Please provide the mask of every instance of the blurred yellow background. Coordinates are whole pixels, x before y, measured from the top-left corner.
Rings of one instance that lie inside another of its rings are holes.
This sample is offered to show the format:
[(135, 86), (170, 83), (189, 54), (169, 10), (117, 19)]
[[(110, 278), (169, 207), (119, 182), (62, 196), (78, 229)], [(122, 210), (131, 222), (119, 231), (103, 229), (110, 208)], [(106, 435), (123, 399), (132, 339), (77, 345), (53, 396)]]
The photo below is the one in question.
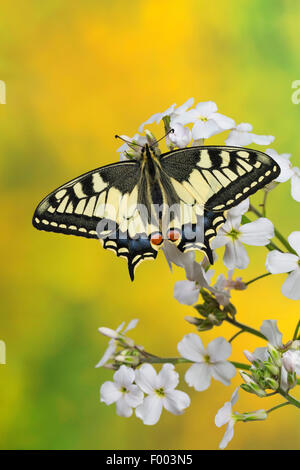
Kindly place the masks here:
[[(146, 427), (135, 417), (128, 419), (116, 416), (115, 407), (98, 403), (101, 382), (112, 378), (111, 371), (95, 368), (108, 342), (96, 331), (101, 325), (115, 327), (125, 320), (140, 318), (140, 323), (131, 336), (150, 351), (164, 356), (177, 355), (176, 345), (185, 333), (195, 330), (184, 321), (184, 316), (193, 314), (193, 308), (182, 306), (173, 299), (173, 285), (185, 275), (179, 268), (171, 275), (162, 253), (154, 263), (145, 263), (137, 270), (135, 283), (130, 282), (125, 261), (102, 249), (97, 241), (40, 232), (31, 226), (32, 212), (43, 197), (64, 182), (89, 170), (117, 160), (115, 133), (133, 135), (142, 121), (175, 102), (179, 105), (193, 95), (197, 101), (214, 100), (220, 111), (240, 122), (252, 122), (255, 133), (276, 135), (273, 147), (279, 152), (292, 152), (294, 164), (300, 165), (299, 106), (291, 104), (292, 81), (299, 79), (299, 37), (300, 3), (293, 0), (235, 0), (207, 2), (200, 0), (145, 0), (119, 1), (15, 0), (1, 4), (0, 29), (0, 77), (7, 85), (7, 105), (0, 105), (1, 195), (1, 305), (0, 336), (7, 344), (7, 365), (0, 365), (0, 448), (6, 449), (215, 449), (224, 433), (213, 424), (216, 412), (241, 381), (237, 375), (230, 388), (213, 381), (210, 389), (202, 393), (193, 392), (183, 381), (184, 365), (176, 367), (181, 373), (180, 389), (188, 392), (193, 400), (191, 406), (180, 418), (165, 412), (156, 427)], [(290, 338), (299, 315), (299, 304), (283, 297), (279, 289), (286, 276), (278, 275), (258, 281), (246, 291), (232, 293), (239, 320), (258, 328), (264, 319), (276, 318), (286, 341)], [(295, 408), (288, 407), (273, 413), (264, 423), (238, 424), (230, 449), (299, 449), (300, 436), (299, 413)], [(290, 197), (290, 183), (284, 183), (270, 195), (268, 215), (285, 235), (300, 228), (299, 205)], [(250, 267), (241, 274), (246, 281), (264, 272), (265, 248), (250, 248)], [(263, 401), (242, 391), (235, 410), (242, 411), (268, 408), (281, 401), (276, 398)], [(262, 346), (263, 342), (245, 334), (236, 339), (232, 359), (243, 361), (242, 350)], [(201, 334), (205, 344), (216, 335), (232, 336), (234, 329), (225, 325), (220, 329)], [(219, 135), (212, 142), (222, 144), (225, 136)]]

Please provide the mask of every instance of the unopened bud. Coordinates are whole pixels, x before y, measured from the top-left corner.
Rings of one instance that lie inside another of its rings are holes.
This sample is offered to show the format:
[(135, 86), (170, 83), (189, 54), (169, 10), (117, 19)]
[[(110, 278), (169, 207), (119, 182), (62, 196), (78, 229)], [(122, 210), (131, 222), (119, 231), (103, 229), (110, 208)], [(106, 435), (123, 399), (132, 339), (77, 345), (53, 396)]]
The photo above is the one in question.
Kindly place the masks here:
[(289, 386), (290, 389), (295, 387), (297, 384), (297, 379), (296, 372), (291, 372), (293, 373), (288, 373), (287, 378), (287, 382)]
[(264, 420), (267, 418), (267, 414), (265, 410), (262, 410), (264, 409), (253, 412), (246, 412), (241, 414), (242, 418), (243, 418), (242, 421), (247, 422), (251, 421)]
[(119, 337), (119, 333), (114, 330), (111, 329), (106, 327), (101, 327), (97, 330), (103, 335), (109, 337), (113, 339), (117, 339)]
[(271, 375), (272, 376), (278, 376), (279, 372), (279, 368), (275, 365), (272, 363), (268, 362), (264, 362), (264, 367)]
[(269, 342), (267, 347), (270, 355), (273, 362), (276, 366), (281, 367), (282, 363), (281, 355), (279, 351), (273, 346), (272, 346)]
[(267, 387), (272, 389), (273, 390), (277, 390), (279, 388), (279, 384), (278, 381), (272, 378), (266, 378), (265, 381), (267, 385)]
[(243, 352), (247, 360), (252, 363), (255, 361), (255, 358), (253, 354), (247, 350), (244, 350)]
[(198, 318), (190, 316), (185, 316), (185, 320), (191, 324), (192, 324), (197, 326), (201, 320), (198, 319)]

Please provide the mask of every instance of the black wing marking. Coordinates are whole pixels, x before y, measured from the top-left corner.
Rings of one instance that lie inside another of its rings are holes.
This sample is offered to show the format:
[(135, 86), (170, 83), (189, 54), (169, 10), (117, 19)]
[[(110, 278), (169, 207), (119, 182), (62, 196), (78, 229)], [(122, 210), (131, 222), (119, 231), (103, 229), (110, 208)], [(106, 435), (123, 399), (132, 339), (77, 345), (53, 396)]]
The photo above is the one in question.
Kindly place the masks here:
[[(119, 256), (127, 259), (131, 279), (133, 280), (135, 269), (140, 262), (146, 259), (154, 259), (157, 255), (157, 251), (153, 249), (148, 238), (147, 230), (137, 233), (134, 228), (143, 226), (137, 212), (135, 214), (135, 223), (130, 227), (130, 216), (126, 213), (128, 199), (134, 207), (138, 202), (138, 185), (140, 178), (140, 163), (136, 161), (126, 161), (105, 166), (84, 174), (63, 185), (51, 193), (38, 205), (33, 217), (33, 224), (36, 229), (91, 238), (100, 238), (104, 248), (112, 250)], [(124, 207), (124, 215), (120, 209)], [(126, 224), (123, 229), (119, 226)]]

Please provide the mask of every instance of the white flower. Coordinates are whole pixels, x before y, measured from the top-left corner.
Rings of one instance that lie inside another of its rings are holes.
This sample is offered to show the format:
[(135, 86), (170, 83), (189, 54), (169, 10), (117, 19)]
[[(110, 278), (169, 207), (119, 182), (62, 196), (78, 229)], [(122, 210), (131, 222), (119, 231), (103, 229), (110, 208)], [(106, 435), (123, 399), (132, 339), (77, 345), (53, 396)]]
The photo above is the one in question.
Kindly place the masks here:
[(249, 263), (249, 257), (242, 243), (257, 246), (263, 246), (268, 244), (270, 240), (274, 235), (274, 228), (272, 222), (265, 218), (260, 218), (255, 221), (241, 225), (241, 215), (234, 215), (229, 211), (226, 223), (219, 229), (216, 239), (212, 239), (211, 248), (215, 249), (225, 245), (225, 252), (223, 260), (225, 265), (228, 269), (232, 269), (236, 268), (243, 269), (247, 267)]
[(170, 364), (164, 364), (158, 375), (153, 366), (146, 363), (136, 370), (136, 383), (148, 396), (144, 399), (143, 403), (136, 408), (136, 416), (142, 420), (147, 425), (155, 425), (159, 420), (163, 408), (176, 415), (182, 414), (185, 408), (187, 408), (190, 404), (190, 399), (188, 395), (181, 391), (175, 390), (178, 384), (179, 380), (178, 374), (175, 370), (174, 365)]
[(238, 146), (242, 147), (253, 143), (260, 145), (269, 145), (274, 140), (274, 136), (268, 135), (257, 135), (252, 133), (253, 128), (251, 124), (247, 123), (242, 123), (237, 125), (235, 129), (231, 131), (225, 142), (227, 146)]
[(277, 250), (273, 250), (268, 253), (266, 261), (266, 268), (271, 274), (290, 273), (280, 289), (283, 295), (293, 300), (300, 300), (300, 231), (296, 231), (289, 234), (288, 241), (297, 254), (287, 253), (282, 253)]
[(203, 102), (197, 104), (194, 109), (191, 110), (186, 113), (186, 117), (189, 122), (195, 122), (192, 131), (192, 135), (194, 140), (205, 139), (222, 132), (225, 130), (232, 129), (235, 125), (234, 120), (228, 117), (217, 112), (217, 104), (211, 101)]
[(265, 420), (267, 417), (267, 412), (263, 409), (252, 412), (239, 413), (233, 412), (232, 408), (238, 400), (238, 391), (239, 387), (237, 387), (234, 392), (231, 398), (230, 402), (226, 402), (222, 408), (220, 409), (215, 417), (215, 423), (218, 428), (226, 424), (228, 424), (223, 438), (219, 446), (220, 449), (224, 449), (232, 439), (234, 434), (234, 426), (237, 421), (241, 421), (245, 422), (250, 421)]
[(172, 271), (172, 263), (176, 265), (185, 269), (187, 277), (193, 273), (193, 268), (195, 257), (195, 252), (191, 251), (183, 253), (172, 243), (166, 240), (162, 248), (164, 254), (167, 262), (171, 271)]
[(118, 148), (116, 152), (120, 152), (120, 160), (122, 161), (130, 159), (127, 157), (135, 158), (139, 158), (141, 155), (142, 149), (144, 145), (145, 145), (147, 141), (146, 137), (136, 134), (131, 138), (125, 135), (121, 135), (120, 137), (131, 143), (125, 143)]
[(229, 385), (232, 378), (236, 373), (236, 369), (231, 363), (225, 360), (232, 354), (232, 346), (222, 337), (216, 338), (210, 342), (205, 351), (200, 337), (196, 334), (191, 333), (184, 336), (182, 340), (178, 344), (177, 348), (181, 356), (196, 363), (187, 370), (185, 375), (185, 379), (189, 386), (193, 387), (198, 391), (205, 391), (210, 385), (211, 377), (221, 382), (225, 385)]
[(291, 373), (294, 372), (300, 377), (300, 351), (298, 350), (288, 350), (283, 354), (282, 359), (283, 364), (286, 370)]
[(127, 327), (123, 330), (124, 326), (125, 326), (125, 322), (123, 322), (118, 326), (116, 330), (112, 330), (108, 328), (103, 327), (98, 329), (99, 332), (105, 336), (110, 336), (108, 337), (112, 338), (109, 342), (108, 346), (103, 356), (99, 362), (97, 363), (96, 368), (101, 367), (107, 363), (109, 359), (113, 356), (117, 348), (117, 342), (115, 341), (121, 332), (123, 334), (136, 327), (137, 323), (138, 323), (138, 319), (135, 319), (130, 321)]
[(236, 403), (238, 399), (238, 391), (239, 387), (237, 387), (233, 393), (230, 402), (226, 402), (222, 408), (218, 411), (215, 417), (215, 423), (218, 428), (226, 424), (228, 425), (226, 429), (225, 434), (219, 446), (220, 449), (224, 449), (232, 439), (234, 434), (234, 425), (236, 421), (236, 416), (233, 412), (232, 408)]
[(116, 411), (119, 416), (128, 417), (132, 416), (132, 408), (136, 407), (142, 403), (144, 395), (137, 385), (133, 384), (135, 378), (135, 374), (133, 369), (123, 365), (115, 373), (113, 377), (115, 382), (109, 381), (102, 384), (100, 391), (100, 401), (108, 405), (116, 402)]
[(183, 148), (187, 147), (190, 142), (192, 138), (192, 134), (190, 129), (186, 127), (185, 127), (180, 123), (173, 123), (171, 120), (170, 126), (173, 130), (174, 132), (169, 134), (167, 137), (167, 146), (169, 147), (174, 146), (179, 148)]
[(291, 154), (283, 153), (285, 154), (279, 154), (273, 149), (268, 149), (264, 152), (267, 154), (279, 165), (281, 171), (279, 176), (273, 181), (278, 182), (285, 182), (287, 181), (292, 177), (293, 173), (291, 166), (290, 160)]
[(188, 122), (185, 117), (185, 114), (188, 108), (192, 106), (194, 102), (194, 98), (191, 98), (182, 105), (176, 109), (176, 104), (171, 105), (168, 109), (161, 113), (156, 113), (140, 125), (139, 130), (140, 134), (143, 130), (145, 125), (154, 123), (158, 124), (165, 116), (169, 116), (171, 121), (173, 125), (178, 122), (182, 124), (187, 124)]

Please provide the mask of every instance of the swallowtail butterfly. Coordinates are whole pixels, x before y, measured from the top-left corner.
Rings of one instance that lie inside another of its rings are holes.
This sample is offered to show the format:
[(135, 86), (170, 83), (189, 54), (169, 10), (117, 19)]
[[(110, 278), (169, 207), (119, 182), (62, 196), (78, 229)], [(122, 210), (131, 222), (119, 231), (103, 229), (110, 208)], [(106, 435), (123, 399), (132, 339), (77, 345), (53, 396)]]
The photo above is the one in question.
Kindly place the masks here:
[(202, 250), (213, 264), (210, 240), (216, 236), (218, 228), (225, 222), (227, 211), (269, 183), (280, 174), (280, 168), (271, 157), (262, 152), (246, 148), (221, 146), (207, 146), (191, 147), (172, 151), (160, 155), (154, 146), (147, 144), (142, 149), (140, 158), (110, 164), (84, 174), (61, 186), (50, 194), (38, 205), (33, 217), (33, 224), (36, 229), (93, 238), (99, 238), (104, 248), (112, 250), (119, 256), (127, 258), (130, 276), (133, 281), (136, 267), (145, 259), (155, 259), (159, 249), (167, 239), (176, 245), (181, 252), (192, 250)]

